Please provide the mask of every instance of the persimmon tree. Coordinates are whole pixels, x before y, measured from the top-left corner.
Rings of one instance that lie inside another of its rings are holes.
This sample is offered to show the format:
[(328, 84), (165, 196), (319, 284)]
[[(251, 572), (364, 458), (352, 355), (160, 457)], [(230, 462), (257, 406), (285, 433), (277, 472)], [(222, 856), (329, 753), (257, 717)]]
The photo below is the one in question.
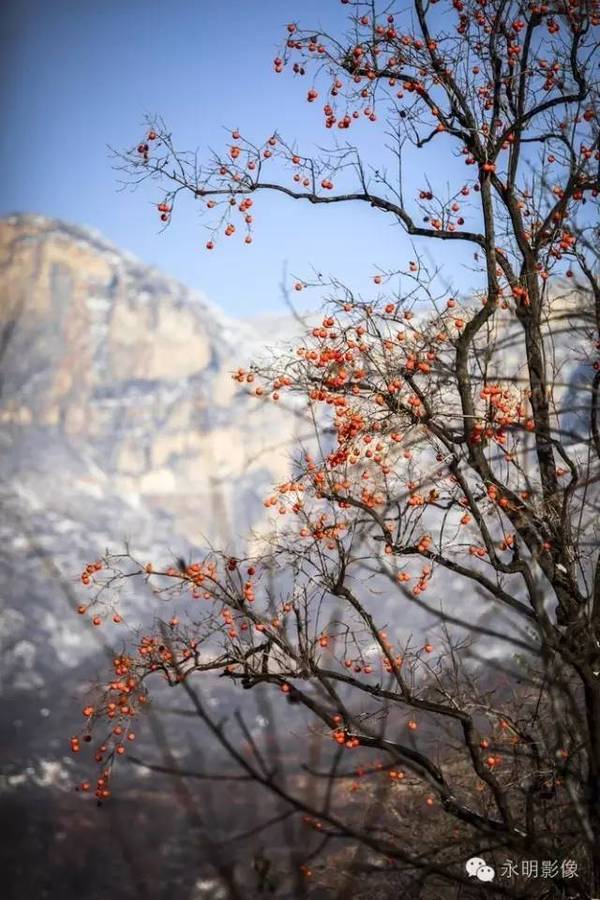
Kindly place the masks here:
[[(320, 851), (343, 839), (367, 852), (348, 867), (382, 880), (382, 892), (418, 884), (423, 896), (478, 896), (482, 886), (463, 869), (467, 858), (484, 854), (498, 869), (485, 891), (507, 896), (584, 897), (600, 894), (600, 563), (598, 536), (600, 289), (597, 264), (599, 165), (598, 88), (598, 7), (594, 2), (520, 3), (513, 0), (414, 1), (409, 10), (345, 1), (350, 25), (346, 35), (322, 34), (291, 22), (274, 70), (310, 79), (305, 100), (323, 103), (324, 125), (336, 133), (330, 151), (313, 155), (276, 133), (256, 144), (236, 129), (222, 154), (200, 164), (197, 154), (182, 153), (161, 121), (152, 121), (142, 142), (118, 158), (129, 183), (149, 182), (163, 191), (157, 210), (166, 225), (187, 194), (206, 211), (209, 251), (240, 229), (251, 244), (256, 204), (263, 192), (277, 192), (298, 203), (368, 205), (376, 216), (399, 223), (414, 242), (411, 251), (399, 240), (399, 258), (372, 274), (373, 296), (360, 296), (339, 280), (296, 280), (294, 288), (319, 290), (326, 309), (293, 350), (232, 374), (254, 403), (280, 402), (310, 423), (313, 435), (295, 454), (290, 478), (265, 499), (273, 527), (241, 555), (212, 552), (177, 568), (139, 560), (129, 551), (88, 566), (81, 577), (92, 597), (79, 608), (98, 626), (111, 617), (122, 627), (121, 589), (136, 579), (175, 608), (172, 618), (143, 633), (114, 660), (114, 675), (84, 710), (86, 740), (99, 732), (97, 797), (108, 798), (112, 762), (126, 751), (134, 718), (147, 702), (154, 675), (182, 691), (233, 764), (303, 817)], [(307, 766), (318, 786), (313, 797), (274, 767), (239, 751), (234, 732), (211, 714), (200, 694), (212, 672), (239, 688), (280, 691), (272, 700), (275, 717), (303, 715), (307, 730), (330, 741), (320, 770)], [(478, 289), (454, 290), (426, 262), (424, 249), (443, 241), (470, 248)], [(423, 148), (465, 175), (444, 191), (425, 175), (416, 196), (407, 197), (402, 170)], [(575, 860), (578, 867), (536, 881), (497, 876), (505, 859)], [(373, 168), (347, 140), (347, 131), (383, 127), (394, 169)], [(421, 633), (406, 637), (406, 622), (427, 622)]]

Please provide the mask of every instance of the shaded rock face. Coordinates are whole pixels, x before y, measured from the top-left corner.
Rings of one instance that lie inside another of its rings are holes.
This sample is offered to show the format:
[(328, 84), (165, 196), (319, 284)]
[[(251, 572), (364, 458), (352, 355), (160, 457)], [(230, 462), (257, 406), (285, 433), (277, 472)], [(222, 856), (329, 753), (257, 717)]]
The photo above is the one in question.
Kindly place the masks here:
[(0, 226), (0, 351), (0, 420), (12, 448), (12, 465), (18, 470), (31, 470), (31, 457), (56, 446), (68, 446), (80, 458), (91, 482), (108, 477), (115, 493), (171, 512), (177, 519), (179, 530), (195, 543), (209, 538), (222, 544), (243, 536), (261, 514), (260, 498), (270, 482), (286, 473), (288, 462), (282, 447), (287, 436), (285, 422), (266, 405), (256, 408), (237, 392), (229, 372), (260, 349), (261, 338), (252, 325), (227, 319), (202, 296), (121, 253), (90, 232), (47, 219), (29, 216), (6, 219)]

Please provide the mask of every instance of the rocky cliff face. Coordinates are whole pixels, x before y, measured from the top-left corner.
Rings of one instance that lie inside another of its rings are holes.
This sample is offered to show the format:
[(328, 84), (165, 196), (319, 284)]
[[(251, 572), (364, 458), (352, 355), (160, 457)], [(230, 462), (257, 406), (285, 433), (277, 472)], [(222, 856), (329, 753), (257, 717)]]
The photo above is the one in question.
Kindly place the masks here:
[(266, 404), (256, 408), (237, 392), (229, 372), (259, 350), (262, 340), (253, 325), (229, 320), (203, 297), (116, 250), (93, 233), (44, 218), (27, 216), (7, 219), (0, 226), (0, 345), (1, 351), (0, 414), (5, 438), (12, 446), (12, 478), (29, 477), (33, 456), (46, 467), (48, 456), (62, 452), (78, 457), (79, 466), (69, 463), (69, 475), (91, 491), (108, 479), (113, 492), (128, 501), (168, 511), (176, 518), (179, 531), (195, 544), (207, 539), (226, 544), (247, 532), (260, 514), (260, 500), (274, 478), (283, 477), (288, 463), (283, 448), (287, 436), (285, 423)]

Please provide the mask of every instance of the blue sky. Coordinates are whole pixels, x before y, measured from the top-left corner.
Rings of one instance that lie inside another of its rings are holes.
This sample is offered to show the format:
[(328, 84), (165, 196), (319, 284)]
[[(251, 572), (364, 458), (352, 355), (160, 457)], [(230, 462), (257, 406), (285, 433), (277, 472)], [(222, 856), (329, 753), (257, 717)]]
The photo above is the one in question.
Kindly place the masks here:
[[(161, 114), (182, 148), (221, 147), (228, 140), (224, 126), (236, 127), (261, 142), (276, 128), (287, 138), (301, 137), (303, 148), (332, 139), (322, 126), (321, 104), (306, 104), (307, 81), (273, 73), (272, 64), (287, 22), (300, 18), (302, 24), (343, 27), (347, 10), (336, 0), (258, 0), (220, 0), (219, 4), (188, 0), (7, 0), (2, 13), (0, 101), (5, 125), (0, 132), (0, 162), (5, 184), (0, 199), (0, 213), (35, 212), (94, 227), (118, 245), (206, 294), (229, 313), (243, 316), (282, 310), (279, 288), (283, 267), (302, 277), (313, 268), (343, 279), (355, 288), (371, 290), (375, 267), (401, 267), (413, 256), (409, 240), (391, 219), (361, 205), (317, 210), (273, 195), (255, 201), (257, 222), (254, 243), (247, 248), (241, 240), (224, 241), (212, 254), (204, 250), (206, 235), (193, 203), (181, 208), (170, 229), (159, 235), (152, 191), (120, 192), (106, 145), (122, 148), (138, 141), (145, 114)], [(423, 169), (440, 178), (449, 166), (430, 152), (407, 166), (407, 195), (423, 184)], [(456, 289), (469, 290), (472, 277), (459, 266), (460, 252), (456, 244), (449, 250), (436, 246), (436, 259), (446, 263)], [(379, 157), (384, 141), (383, 130), (364, 121), (356, 129), (357, 139), (369, 156)], [(315, 295), (305, 302), (316, 305)]]

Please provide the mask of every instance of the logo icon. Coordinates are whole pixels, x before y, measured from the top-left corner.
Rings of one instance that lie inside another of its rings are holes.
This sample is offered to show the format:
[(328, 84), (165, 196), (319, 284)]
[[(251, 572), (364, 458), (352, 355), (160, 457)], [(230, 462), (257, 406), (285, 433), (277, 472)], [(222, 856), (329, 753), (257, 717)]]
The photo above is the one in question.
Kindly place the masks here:
[(475, 877), (479, 880), (485, 882), (491, 882), (495, 877), (495, 870), (485, 862), (485, 860), (479, 857), (472, 857), (464, 864), (469, 877)]

